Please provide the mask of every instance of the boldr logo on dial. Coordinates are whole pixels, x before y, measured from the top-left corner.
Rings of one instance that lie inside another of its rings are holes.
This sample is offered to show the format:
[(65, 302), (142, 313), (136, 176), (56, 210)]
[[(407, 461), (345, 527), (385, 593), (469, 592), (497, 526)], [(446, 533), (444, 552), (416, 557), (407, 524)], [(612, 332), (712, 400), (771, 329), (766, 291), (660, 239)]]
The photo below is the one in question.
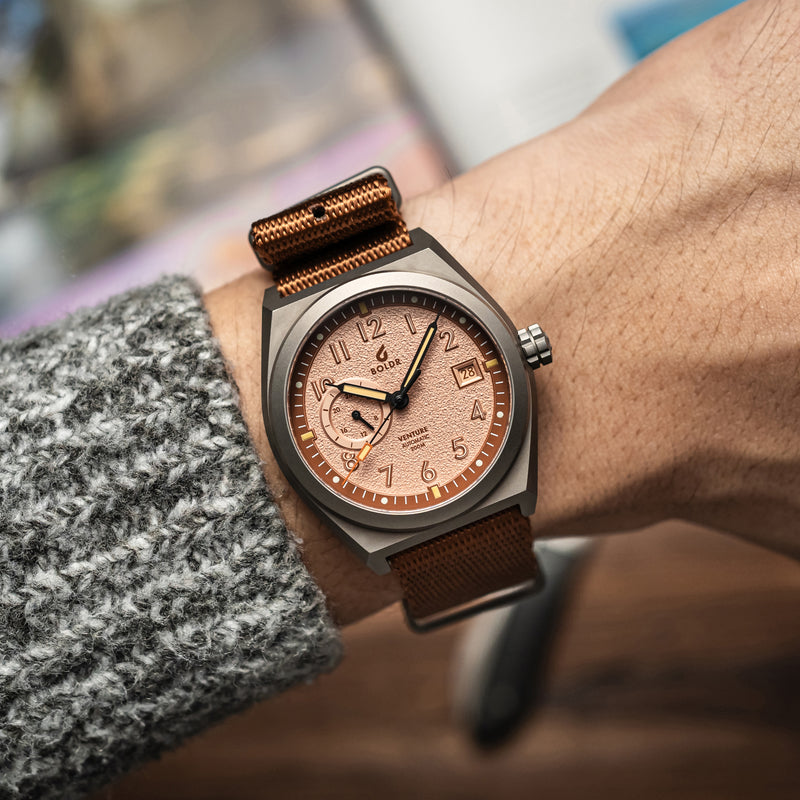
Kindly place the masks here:
[(375, 355), (378, 362), (377, 366), (370, 369), (372, 375), (375, 375), (398, 366), (401, 362), (400, 358), (390, 359), (388, 352), (385, 346), (381, 344)]

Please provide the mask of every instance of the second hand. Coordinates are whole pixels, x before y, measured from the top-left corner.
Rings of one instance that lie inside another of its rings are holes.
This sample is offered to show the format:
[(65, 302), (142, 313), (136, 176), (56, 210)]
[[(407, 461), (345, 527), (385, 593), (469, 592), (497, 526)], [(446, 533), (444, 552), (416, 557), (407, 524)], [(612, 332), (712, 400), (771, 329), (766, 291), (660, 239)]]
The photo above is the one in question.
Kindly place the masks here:
[(361, 463), (365, 460), (372, 448), (375, 441), (381, 430), (392, 415), (395, 409), (392, 407), (375, 432), (369, 442), (364, 444), (356, 457), (356, 463), (348, 473), (342, 486), (343, 488), (349, 481), (351, 476)]

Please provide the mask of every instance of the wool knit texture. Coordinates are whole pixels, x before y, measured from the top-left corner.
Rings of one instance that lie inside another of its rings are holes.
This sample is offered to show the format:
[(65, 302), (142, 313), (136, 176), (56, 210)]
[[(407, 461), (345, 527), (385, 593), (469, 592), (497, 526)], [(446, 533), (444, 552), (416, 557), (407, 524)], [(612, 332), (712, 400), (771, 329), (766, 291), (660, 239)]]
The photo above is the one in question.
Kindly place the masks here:
[(0, 345), (0, 798), (70, 798), (82, 795), (230, 713), (335, 666), (341, 645), (321, 594), (309, 576), (271, 498), (237, 404), (237, 395), (210, 329), (196, 286), (186, 278), (169, 278)]

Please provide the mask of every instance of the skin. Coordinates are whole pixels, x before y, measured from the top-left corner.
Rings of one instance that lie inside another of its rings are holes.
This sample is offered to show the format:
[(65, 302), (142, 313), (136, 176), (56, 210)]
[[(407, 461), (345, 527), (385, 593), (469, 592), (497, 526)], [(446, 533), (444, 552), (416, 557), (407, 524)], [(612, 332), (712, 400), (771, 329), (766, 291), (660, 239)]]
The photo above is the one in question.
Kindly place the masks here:
[[(676, 516), (707, 525), (798, 557), (800, 548), (800, 169), (794, 169), (800, 142), (800, 4), (747, 2), (663, 48), (620, 81), (572, 123), (497, 158), (405, 206), (407, 224), (430, 231), (485, 286), (519, 326), (539, 321), (554, 343), (554, 364), (537, 374), (539, 401), (539, 503), (533, 523), (538, 536), (592, 534), (636, 529)], [(240, 389), (242, 409), (271, 486), (290, 529), (302, 540), (304, 557), (341, 624), (354, 621), (400, 598), (394, 578), (376, 576), (346, 550), (292, 491), (275, 464), (263, 429), (260, 406), (260, 301), (270, 277), (259, 270), (207, 296), (213, 326)]]

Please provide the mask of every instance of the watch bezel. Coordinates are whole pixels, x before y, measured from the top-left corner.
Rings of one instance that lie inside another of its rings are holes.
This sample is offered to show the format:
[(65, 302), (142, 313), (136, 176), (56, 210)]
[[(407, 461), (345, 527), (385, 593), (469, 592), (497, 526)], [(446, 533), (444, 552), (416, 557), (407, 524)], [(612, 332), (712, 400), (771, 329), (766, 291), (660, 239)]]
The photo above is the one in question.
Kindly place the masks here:
[[(333, 513), (372, 529), (395, 533), (421, 530), (456, 518), (478, 504), (500, 483), (519, 453), (530, 418), (529, 382), (522, 359), (518, 352), (515, 333), (489, 303), (466, 288), (442, 277), (418, 272), (387, 270), (358, 276), (322, 292), (298, 317), (279, 346), (273, 361), (266, 394), (268, 399), (267, 429), (278, 462), (296, 490), (312, 505), (321, 505)], [(289, 380), (296, 356), (308, 335), (329, 315), (338, 308), (363, 296), (380, 290), (417, 291), (437, 295), (461, 307), (479, 321), (493, 338), (506, 363), (512, 400), (510, 421), (502, 449), (480, 480), (462, 494), (445, 504), (426, 509), (404, 512), (385, 512), (355, 505), (319, 481), (302, 458), (292, 435), (288, 413)]]

